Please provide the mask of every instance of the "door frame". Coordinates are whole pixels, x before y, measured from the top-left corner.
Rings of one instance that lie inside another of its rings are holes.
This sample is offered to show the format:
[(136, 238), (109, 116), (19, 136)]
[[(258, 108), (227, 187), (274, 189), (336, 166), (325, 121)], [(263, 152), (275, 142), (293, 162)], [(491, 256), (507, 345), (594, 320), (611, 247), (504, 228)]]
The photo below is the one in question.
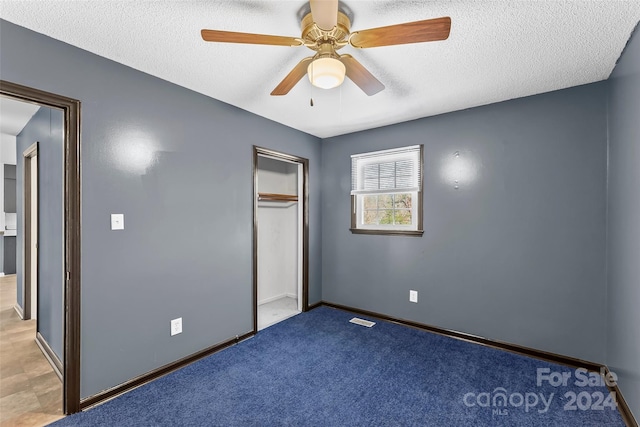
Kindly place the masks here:
[(302, 204), (303, 211), (302, 238), (302, 311), (306, 312), (309, 308), (309, 234), (309, 193), (308, 195), (309, 160), (304, 158), (253, 145), (253, 246), (252, 268), (253, 282), (253, 333), (258, 332), (258, 237), (258, 158), (260, 155), (298, 164), (302, 166), (303, 171), (302, 176), (302, 186), (303, 198), (297, 202)]
[[(33, 304), (32, 298), (33, 278), (31, 274), (32, 270), (32, 241), (35, 237), (37, 243), (37, 236), (32, 236), (32, 190), (35, 188), (36, 197), (39, 199), (39, 195), (38, 182), (32, 184), (32, 159), (38, 155), (39, 142), (37, 140), (22, 153), (24, 161), (23, 180), (24, 185), (23, 210), (24, 221), (23, 250), (23, 274), (24, 280), (22, 296), (23, 296), (23, 319), (25, 320), (34, 318), (31, 308)], [(39, 213), (35, 217), (37, 224), (35, 229), (39, 231)], [(36, 332), (39, 332), (39, 326), (37, 312), (36, 315)], [(38, 253), (36, 250), (36, 266), (38, 263)], [(38, 277), (35, 278), (36, 288), (38, 285)], [(39, 269), (37, 269), (37, 274), (39, 277)], [(36, 209), (39, 203), (38, 199)]]
[(0, 79), (0, 94), (29, 103), (33, 103), (62, 110), (64, 117), (64, 271), (65, 278), (61, 278), (64, 284), (64, 293), (63, 310), (64, 314), (63, 341), (63, 406), (62, 410), (66, 415), (80, 411), (80, 357), (81, 267), (81, 194), (80, 133), (80, 101), (63, 96), (6, 81)]

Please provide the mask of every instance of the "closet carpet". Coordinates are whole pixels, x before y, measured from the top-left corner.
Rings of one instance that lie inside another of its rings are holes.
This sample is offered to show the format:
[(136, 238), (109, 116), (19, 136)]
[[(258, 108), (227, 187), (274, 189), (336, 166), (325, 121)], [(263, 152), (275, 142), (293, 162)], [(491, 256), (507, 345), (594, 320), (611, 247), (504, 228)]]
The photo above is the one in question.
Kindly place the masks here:
[(588, 392), (589, 396), (608, 395), (608, 390), (602, 386), (579, 387), (570, 382), (565, 386), (553, 386), (547, 381), (537, 384), (537, 368), (548, 369), (550, 373), (574, 375), (574, 371), (563, 366), (375, 319), (376, 325), (369, 328), (350, 323), (352, 313), (326, 307), (320, 307), (273, 325), (251, 338), (92, 409), (60, 420), (56, 426), (424, 426), (625, 426), (617, 410), (606, 406), (602, 409), (566, 409), (572, 393)]

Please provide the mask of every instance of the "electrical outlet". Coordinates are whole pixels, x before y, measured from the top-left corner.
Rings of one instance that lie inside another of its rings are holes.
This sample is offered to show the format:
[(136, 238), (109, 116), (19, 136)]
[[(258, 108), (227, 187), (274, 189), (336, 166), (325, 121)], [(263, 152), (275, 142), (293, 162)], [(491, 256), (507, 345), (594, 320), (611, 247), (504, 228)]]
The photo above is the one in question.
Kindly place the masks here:
[(409, 301), (415, 303), (419, 302), (418, 301), (418, 291), (412, 290), (410, 290)]
[(171, 320), (171, 327), (170, 332), (172, 337), (173, 336), (182, 333), (182, 318), (179, 318)]

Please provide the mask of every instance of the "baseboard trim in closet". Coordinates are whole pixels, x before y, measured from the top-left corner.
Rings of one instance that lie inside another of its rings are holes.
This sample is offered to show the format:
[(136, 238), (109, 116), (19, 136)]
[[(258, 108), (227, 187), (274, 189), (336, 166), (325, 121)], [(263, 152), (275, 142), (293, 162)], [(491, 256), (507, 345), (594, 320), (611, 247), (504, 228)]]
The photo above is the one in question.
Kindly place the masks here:
[(297, 300), (297, 295), (292, 293), (285, 293), (271, 297), (258, 301), (258, 306), (259, 306), (273, 302), (283, 298), (291, 298)]

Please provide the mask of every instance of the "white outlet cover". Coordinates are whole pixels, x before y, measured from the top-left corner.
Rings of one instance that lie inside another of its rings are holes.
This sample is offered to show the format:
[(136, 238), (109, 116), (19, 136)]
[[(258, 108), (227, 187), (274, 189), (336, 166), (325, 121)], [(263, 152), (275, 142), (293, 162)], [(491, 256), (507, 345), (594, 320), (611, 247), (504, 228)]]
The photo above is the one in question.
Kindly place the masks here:
[(418, 291), (412, 290), (410, 290), (410, 294), (409, 298), (410, 302), (417, 303), (418, 301)]
[(171, 325), (170, 330), (171, 336), (173, 336), (182, 333), (182, 318), (179, 318), (171, 320)]
[(123, 230), (124, 228), (124, 215), (122, 214), (111, 214), (111, 230)]

